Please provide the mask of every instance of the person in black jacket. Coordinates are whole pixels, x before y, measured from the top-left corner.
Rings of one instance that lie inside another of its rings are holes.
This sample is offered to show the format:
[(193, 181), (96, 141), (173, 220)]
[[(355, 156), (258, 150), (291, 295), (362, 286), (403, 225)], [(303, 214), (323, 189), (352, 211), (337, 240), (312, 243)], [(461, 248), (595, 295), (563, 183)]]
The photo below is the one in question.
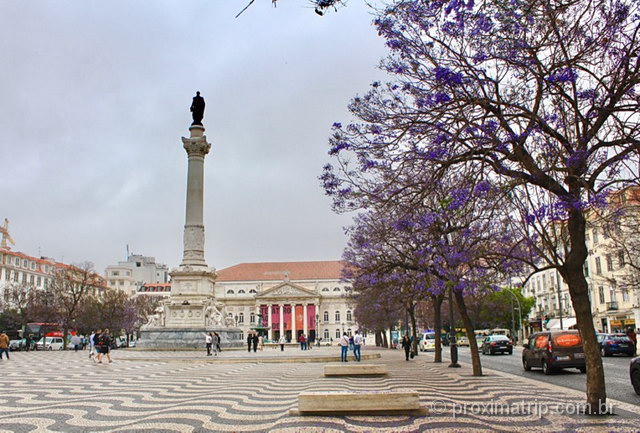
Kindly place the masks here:
[(257, 349), (259, 338), (257, 333), (255, 333), (254, 332), (252, 341), (253, 347), (254, 354), (257, 350)]
[(249, 352), (251, 352), (251, 348), (253, 343), (253, 334), (250, 332), (249, 332), (247, 337), (248, 351)]
[(406, 334), (405, 334), (402, 340), (402, 348), (404, 349), (405, 353), (406, 361), (409, 361), (409, 358), (412, 344), (410, 339), (408, 335)]
[(98, 346), (99, 350), (98, 359), (98, 363), (102, 363), (102, 355), (106, 355), (109, 363), (113, 362), (110, 355), (110, 348), (112, 341), (112, 337), (111, 337), (109, 329), (105, 329), (98, 338)]

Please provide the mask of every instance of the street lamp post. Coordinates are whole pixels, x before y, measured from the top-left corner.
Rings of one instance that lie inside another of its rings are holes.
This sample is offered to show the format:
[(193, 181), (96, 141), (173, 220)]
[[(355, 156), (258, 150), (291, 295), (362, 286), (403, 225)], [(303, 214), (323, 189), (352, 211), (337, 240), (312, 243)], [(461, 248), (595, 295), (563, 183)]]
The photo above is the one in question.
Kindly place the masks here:
[[(514, 311), (513, 299), (515, 299), (518, 305), (517, 310), (518, 308), (519, 314), (519, 320), (518, 324), (519, 326), (518, 333), (519, 335), (522, 330), (522, 312), (521, 305), (517, 296), (512, 292), (510, 288), (506, 291), (513, 297), (511, 304), (512, 302), (512, 328), (514, 327), (513, 322), (514, 318), (513, 309)], [(524, 335), (521, 336), (524, 338)], [(523, 341), (521, 340), (519, 339), (519, 341)]]
[(317, 312), (315, 315), (315, 325), (316, 334), (315, 336), (316, 344), (319, 348), (320, 341), (320, 337), (319, 320), (319, 315)]

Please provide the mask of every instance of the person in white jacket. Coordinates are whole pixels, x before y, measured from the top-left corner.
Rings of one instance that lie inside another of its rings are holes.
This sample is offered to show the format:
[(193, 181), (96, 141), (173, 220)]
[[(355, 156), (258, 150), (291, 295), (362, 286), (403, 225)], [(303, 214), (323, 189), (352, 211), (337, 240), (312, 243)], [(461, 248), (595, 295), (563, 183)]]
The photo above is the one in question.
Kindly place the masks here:
[(347, 334), (348, 333), (343, 333), (343, 335), (340, 339), (339, 344), (341, 347), (341, 362), (348, 362), (347, 357), (348, 359), (349, 338)]

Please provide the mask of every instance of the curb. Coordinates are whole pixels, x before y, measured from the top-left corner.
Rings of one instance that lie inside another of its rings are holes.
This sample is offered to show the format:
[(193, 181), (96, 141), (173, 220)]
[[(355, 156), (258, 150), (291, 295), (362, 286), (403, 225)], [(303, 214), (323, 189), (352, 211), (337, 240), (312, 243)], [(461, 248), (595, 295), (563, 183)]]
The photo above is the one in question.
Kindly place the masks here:
[[(283, 357), (265, 358), (230, 358), (214, 357), (213, 359), (205, 358), (119, 358), (118, 361), (141, 362), (183, 363), (213, 363), (228, 364), (251, 363), (315, 363), (340, 362), (340, 356), (325, 356), (323, 357), (297, 357), (287, 358)], [(361, 359), (366, 360), (382, 358), (378, 352), (374, 354), (362, 354)], [(355, 362), (354, 358), (350, 356), (349, 360)]]

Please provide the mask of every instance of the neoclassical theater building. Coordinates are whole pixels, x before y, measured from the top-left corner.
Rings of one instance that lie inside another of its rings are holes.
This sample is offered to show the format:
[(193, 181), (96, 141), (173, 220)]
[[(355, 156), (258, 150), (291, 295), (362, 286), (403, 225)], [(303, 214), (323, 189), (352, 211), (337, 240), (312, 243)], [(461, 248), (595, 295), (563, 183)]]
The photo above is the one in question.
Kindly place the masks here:
[(343, 265), (342, 261), (311, 261), (301, 262), (243, 263), (217, 271), (218, 276), (215, 285), (215, 295), (217, 300), (225, 304), (227, 312), (243, 331), (243, 337), (261, 323), (269, 340), (277, 340), (284, 334), (288, 341), (296, 341), (300, 334), (304, 333), (312, 342), (319, 336), (325, 341), (338, 340), (344, 331), (351, 334), (358, 329), (348, 297), (351, 291), (351, 286), (341, 278)]

